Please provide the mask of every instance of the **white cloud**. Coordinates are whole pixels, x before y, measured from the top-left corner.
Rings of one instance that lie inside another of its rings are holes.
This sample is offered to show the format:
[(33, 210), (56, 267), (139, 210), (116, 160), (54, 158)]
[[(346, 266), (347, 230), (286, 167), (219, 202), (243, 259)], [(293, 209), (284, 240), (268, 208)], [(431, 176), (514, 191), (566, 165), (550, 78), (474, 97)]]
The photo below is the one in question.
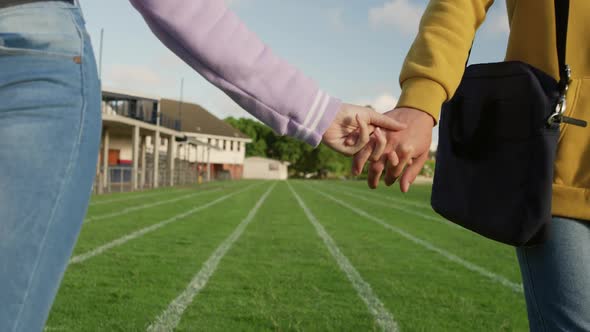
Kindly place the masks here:
[(383, 113), (391, 110), (396, 106), (398, 99), (389, 94), (383, 94), (379, 96), (371, 103), (371, 104), (375, 110), (376, 110), (381, 113)]
[(417, 32), (419, 24), (424, 9), (425, 8), (419, 5), (413, 4), (408, 0), (391, 0), (379, 7), (374, 7), (369, 9), (369, 22), (373, 28), (386, 27), (394, 27), (407, 34), (413, 34)]
[(388, 93), (384, 93), (374, 98), (365, 98), (358, 100), (355, 104), (363, 106), (369, 106), (373, 107), (377, 112), (383, 113), (391, 110), (395, 107), (397, 103), (397, 99), (392, 95)]

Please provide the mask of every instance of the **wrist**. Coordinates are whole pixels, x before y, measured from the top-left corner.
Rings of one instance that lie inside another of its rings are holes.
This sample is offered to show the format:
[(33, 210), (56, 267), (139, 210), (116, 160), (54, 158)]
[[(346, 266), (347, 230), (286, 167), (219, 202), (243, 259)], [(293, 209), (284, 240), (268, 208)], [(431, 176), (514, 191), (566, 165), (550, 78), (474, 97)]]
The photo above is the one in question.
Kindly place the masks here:
[(304, 137), (304, 141), (313, 146), (317, 147), (324, 138), (326, 132), (334, 122), (337, 118), (340, 113), (345, 109), (346, 105), (342, 103), (342, 101), (338, 99), (333, 97), (329, 97), (327, 104), (323, 113), (319, 115), (313, 122), (317, 125), (314, 127), (311, 135)]
[(420, 77), (414, 77), (404, 80), (401, 85), (402, 91), (398, 103), (398, 107), (406, 107), (421, 110), (431, 115), (436, 123), (438, 119), (442, 105), (447, 100), (448, 96), (446, 90), (441, 84), (431, 79)]
[(424, 120), (429, 123), (432, 127), (436, 126), (437, 122), (433, 115), (425, 111), (419, 110), (417, 111), (419, 111), (424, 115), (422, 116), (426, 119)]
[(391, 111), (399, 119), (403, 122), (412, 121), (418, 121), (421, 123), (427, 124), (433, 127), (437, 124), (437, 122), (433, 115), (427, 112), (420, 109), (409, 107), (399, 107)]

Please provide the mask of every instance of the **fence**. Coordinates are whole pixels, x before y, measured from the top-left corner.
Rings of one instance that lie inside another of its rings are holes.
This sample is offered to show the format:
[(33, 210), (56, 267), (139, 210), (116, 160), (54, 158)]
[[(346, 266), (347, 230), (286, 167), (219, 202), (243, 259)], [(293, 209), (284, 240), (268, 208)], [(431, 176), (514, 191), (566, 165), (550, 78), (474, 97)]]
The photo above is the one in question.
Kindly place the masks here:
[[(133, 191), (132, 178), (133, 180), (133, 168), (130, 166), (109, 166), (107, 173), (101, 166), (94, 182), (93, 192), (96, 194), (118, 192), (126, 192)], [(197, 163), (190, 163), (184, 160), (176, 159), (175, 164), (174, 171), (172, 175), (174, 180), (174, 186), (191, 185), (207, 179), (206, 174), (199, 174), (197, 167)], [(146, 155), (146, 167), (138, 166), (138, 190), (147, 190), (155, 187), (153, 182), (154, 168), (154, 164), (152, 155)], [(158, 187), (165, 187), (170, 186), (170, 174), (168, 167), (166, 156), (160, 156), (159, 164)], [(103, 177), (106, 176), (106, 181)], [(143, 173), (145, 168), (145, 175)]]

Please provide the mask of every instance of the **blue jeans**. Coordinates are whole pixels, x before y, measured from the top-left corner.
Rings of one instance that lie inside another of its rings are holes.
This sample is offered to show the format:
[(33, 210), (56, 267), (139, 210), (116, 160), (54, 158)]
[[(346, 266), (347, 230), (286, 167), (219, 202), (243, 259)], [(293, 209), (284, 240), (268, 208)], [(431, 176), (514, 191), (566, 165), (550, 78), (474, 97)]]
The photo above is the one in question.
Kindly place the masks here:
[(0, 9), (0, 331), (41, 331), (44, 325), (78, 235), (87, 207), (97, 163), (101, 128), (100, 107), (100, 88), (94, 56), (79, 7), (62, 2), (39, 2)]
[(519, 248), (517, 251), (524, 287), (530, 326), (531, 331), (566, 331), (570, 332), (583, 331), (590, 331), (590, 222), (585, 222), (561, 218), (553, 218), (550, 240), (542, 245), (530, 248)]

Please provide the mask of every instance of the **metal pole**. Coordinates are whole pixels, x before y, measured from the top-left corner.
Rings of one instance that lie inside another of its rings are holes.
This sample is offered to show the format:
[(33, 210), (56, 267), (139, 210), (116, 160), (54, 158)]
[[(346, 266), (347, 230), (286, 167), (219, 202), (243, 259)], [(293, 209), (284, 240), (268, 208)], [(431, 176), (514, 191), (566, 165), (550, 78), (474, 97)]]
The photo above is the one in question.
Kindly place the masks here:
[(132, 146), (132, 171), (131, 178), (132, 186), (131, 191), (135, 191), (138, 189), (139, 171), (140, 136), (140, 129), (137, 125), (133, 127)]
[(157, 116), (156, 131), (154, 134), (153, 144), (154, 148), (153, 154), (154, 158), (154, 164), (153, 162), (154, 167), (153, 180), (153, 188), (157, 188), (159, 185), (159, 157), (160, 137), (161, 105), (161, 100), (157, 106)]
[(211, 148), (209, 147), (207, 147), (207, 182), (210, 182), (211, 180), (210, 167), (211, 169), (210, 158), (210, 152)]
[(143, 137), (139, 140), (141, 140), (141, 169), (140, 186), (142, 190), (144, 190), (146, 185), (146, 169), (147, 171), (146, 162), (146, 150), (147, 146), (146, 141), (146, 137)]
[[(102, 194), (104, 189), (103, 183), (104, 184), (101, 167), (102, 167), (101, 157), (105, 158), (102, 155), (102, 150), (100, 150), (99, 153), (99, 158), (97, 158), (97, 167), (94, 188), (97, 194)], [(105, 145), (104, 144), (104, 135), (101, 135), (101, 144)]]
[(182, 123), (182, 110), (183, 98), (184, 82), (184, 78), (182, 78), (181, 81), (180, 94), (180, 98), (178, 106), (178, 117), (180, 125), (180, 128), (177, 129), (180, 131), (181, 131)]
[(190, 165), (189, 144), (186, 144), (185, 147), (185, 160), (187, 161), (187, 165), (185, 169), (184, 179), (184, 183), (185, 185), (188, 183), (188, 179), (186, 179), (191, 177), (186, 175), (189, 175), (187, 174), (190, 170)]
[(112, 168), (108, 167), (106, 169), (107, 174), (108, 188), (108, 192), (110, 193), (112, 192), (111, 181), (112, 180), (111, 173), (111, 169)]
[[(201, 152), (202, 158), (202, 167), (205, 167), (207, 165), (206, 160), (206, 147), (204, 146), (202, 146), (202, 154)], [(205, 182), (205, 174), (204, 171), (202, 176), (201, 174), (202, 182)]]
[(168, 163), (168, 169), (167, 176), (168, 174), (167, 185), (170, 186), (174, 186), (174, 176), (175, 162), (174, 158), (175, 150), (175, 137), (171, 135), (168, 139), (167, 153)]
[[(105, 188), (110, 185), (109, 182), (110, 181), (109, 176), (109, 164), (110, 134), (109, 130), (107, 127), (103, 127), (103, 165), (102, 169), (104, 176), (104, 181), (103, 185)], [(109, 193), (110, 191), (110, 186), (109, 188)]]

